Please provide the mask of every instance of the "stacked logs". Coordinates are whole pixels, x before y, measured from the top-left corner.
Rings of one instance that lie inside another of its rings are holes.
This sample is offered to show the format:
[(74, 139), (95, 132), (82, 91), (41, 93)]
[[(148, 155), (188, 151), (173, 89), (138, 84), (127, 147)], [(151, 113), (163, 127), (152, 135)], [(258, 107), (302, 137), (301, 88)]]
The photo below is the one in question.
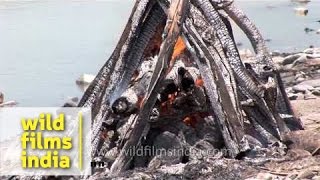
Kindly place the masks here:
[[(213, 128), (209, 140), (211, 148), (225, 148), (228, 152), (224, 155), (234, 158), (242, 158), (258, 148), (267, 148), (277, 143), (281, 149), (285, 134), (293, 130), (302, 129), (300, 121), (295, 117), (285, 93), (281, 79), (262, 37), (257, 29), (243, 12), (235, 7), (232, 2), (209, 0), (159, 0), (155, 1), (142, 0), (137, 1), (124, 32), (113, 54), (101, 70), (80, 101), (79, 106), (91, 107), (93, 112), (93, 156), (107, 159), (110, 174), (114, 175), (131, 168), (150, 165), (153, 157), (144, 156), (142, 162), (137, 162), (137, 156), (126, 153), (133, 148), (157, 144), (157, 137), (165, 137), (186, 151), (197, 143), (185, 143), (192, 139), (187, 132), (197, 128), (198, 124), (202, 124), (200, 129)], [(240, 58), (239, 53), (234, 41), (231, 25), (227, 16), (219, 11), (220, 9), (233, 19), (249, 38), (256, 53), (256, 62), (244, 64)], [(184, 162), (187, 157), (182, 156), (178, 162)]]

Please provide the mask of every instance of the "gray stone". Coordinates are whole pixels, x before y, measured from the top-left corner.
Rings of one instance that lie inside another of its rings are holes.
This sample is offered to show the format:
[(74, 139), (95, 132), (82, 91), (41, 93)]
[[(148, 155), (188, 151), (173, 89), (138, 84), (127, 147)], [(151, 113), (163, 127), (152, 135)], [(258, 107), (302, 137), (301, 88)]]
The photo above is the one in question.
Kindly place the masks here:
[(151, 162), (154, 161), (159, 161), (162, 166), (163, 164), (168, 165), (176, 164), (180, 163), (184, 154), (183, 155), (183, 150), (184, 150), (181, 142), (177, 136), (171, 132), (165, 131), (156, 137), (154, 141), (154, 148), (156, 153), (154, 158), (152, 159), (150, 163), (153, 164), (159, 164), (159, 162)]
[(291, 64), (294, 62), (304, 54), (300, 53), (298, 54), (290, 55), (284, 58), (282, 62), (282, 65), (286, 65)]
[(318, 96), (320, 96), (320, 90), (316, 89), (312, 91), (312, 94)]
[(311, 179), (315, 174), (311, 169), (307, 169), (305, 170), (304, 170), (298, 174), (297, 179)]
[(305, 93), (304, 98), (306, 100), (312, 99), (316, 99), (317, 97), (311, 93), (311, 92), (307, 90)]
[(285, 89), (286, 93), (294, 93), (293, 89), (291, 88), (293, 87), (289, 87)]
[(298, 84), (299, 85), (306, 85), (314, 87), (314, 88), (319, 87), (320, 87), (320, 79), (315, 79), (311, 80), (307, 80)]
[(70, 100), (69, 100), (65, 103), (64, 103), (63, 107), (77, 107), (78, 104)]
[(195, 145), (190, 148), (189, 159), (192, 160), (199, 160), (204, 159), (209, 157), (213, 157), (214, 155), (218, 153), (218, 148), (216, 153), (215, 151), (216, 151), (212, 144), (211, 145), (208, 141), (202, 140), (201, 140), (195, 144)]
[(308, 9), (304, 7), (296, 7), (298, 8), (294, 8), (295, 14), (301, 16), (306, 16), (308, 13)]
[(4, 101), (4, 96), (2, 92), (0, 92), (0, 103), (1, 105)]
[(299, 83), (304, 81), (306, 79), (302, 77), (300, 77), (296, 79), (296, 82)]
[(311, 91), (315, 88), (313, 86), (307, 85), (303, 85), (299, 84), (292, 87), (293, 91), (297, 92), (301, 92), (304, 93), (309, 90), (310, 91)]
[(288, 96), (289, 100), (297, 100), (298, 96), (297, 94), (289, 93), (288, 92)]
[(303, 54), (291, 64), (294, 66), (296, 66), (300, 64), (304, 64), (308, 59), (306, 54)]
[(320, 176), (315, 176), (311, 179), (314, 180), (320, 180)]
[(303, 100), (304, 98), (304, 94), (300, 93), (292, 94), (294, 93), (289, 93), (288, 96), (289, 100)]

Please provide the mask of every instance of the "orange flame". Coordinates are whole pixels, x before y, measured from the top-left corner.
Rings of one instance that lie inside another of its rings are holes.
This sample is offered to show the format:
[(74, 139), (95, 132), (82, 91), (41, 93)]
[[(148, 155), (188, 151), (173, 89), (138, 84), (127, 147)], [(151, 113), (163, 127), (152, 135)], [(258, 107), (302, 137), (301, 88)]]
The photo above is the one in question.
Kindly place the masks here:
[(181, 36), (180, 35), (175, 45), (173, 53), (171, 60), (177, 59), (175, 58), (182, 53), (183, 53), (183, 52), (186, 48), (186, 46)]

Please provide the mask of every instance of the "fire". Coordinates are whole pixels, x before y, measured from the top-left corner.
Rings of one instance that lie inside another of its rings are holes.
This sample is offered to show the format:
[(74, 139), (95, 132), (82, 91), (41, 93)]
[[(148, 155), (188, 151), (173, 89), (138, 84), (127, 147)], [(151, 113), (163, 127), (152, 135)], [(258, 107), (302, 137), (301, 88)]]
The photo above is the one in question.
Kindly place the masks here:
[(173, 53), (171, 60), (175, 60), (177, 56), (181, 54), (186, 48), (186, 46), (181, 36), (180, 35), (175, 45)]
[(183, 121), (187, 126), (191, 126), (191, 127), (195, 128), (197, 123), (197, 118), (193, 116), (188, 116), (184, 118)]
[(199, 76), (196, 80), (195, 84), (197, 85), (195, 86), (202, 87), (204, 86), (204, 82), (201, 76)]
[(173, 93), (168, 95), (168, 100), (164, 102), (161, 103), (160, 110), (161, 114), (167, 114), (171, 113), (170, 109), (171, 109), (174, 102), (176, 98), (177, 94), (177, 92)]
[(207, 112), (197, 112), (192, 114), (191, 114), (187, 116), (183, 119), (183, 122), (188, 126), (192, 126), (190, 127), (196, 128), (196, 124), (202, 120), (204, 118), (210, 114)]

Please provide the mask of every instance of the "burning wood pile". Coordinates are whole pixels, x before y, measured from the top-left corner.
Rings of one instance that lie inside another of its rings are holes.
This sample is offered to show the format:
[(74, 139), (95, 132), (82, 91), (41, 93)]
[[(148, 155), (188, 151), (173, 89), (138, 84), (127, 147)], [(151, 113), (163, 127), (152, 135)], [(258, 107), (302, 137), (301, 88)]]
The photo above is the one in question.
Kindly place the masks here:
[[(103, 168), (93, 168), (93, 173), (104, 172), (110, 176), (115, 176), (124, 171), (143, 167), (154, 168), (166, 165), (185, 163), (199, 158), (197, 152), (203, 151), (218, 150), (207, 156), (214, 157), (226, 157), (238, 159), (257, 158), (261, 155), (271, 157), (283, 155), (286, 146), (287, 134), (292, 131), (302, 129), (302, 125), (293, 113), (277, 69), (272, 60), (263, 38), (255, 26), (242, 11), (235, 7), (232, 1), (214, 0), (137, 0), (125, 29), (113, 53), (89, 87), (80, 101), (79, 106), (92, 108), (93, 123), (93, 137), (92, 141), (94, 161), (107, 162)], [(248, 37), (256, 53), (256, 61), (252, 63), (243, 63), (240, 58), (238, 50), (234, 40), (230, 18), (234, 21)], [(157, 154), (151, 153), (145, 153), (141, 156), (136, 154), (138, 149), (145, 150), (149, 148), (159, 150), (175, 149), (183, 153), (171, 155), (164, 153)], [(195, 153), (187, 153), (194, 149)]]

